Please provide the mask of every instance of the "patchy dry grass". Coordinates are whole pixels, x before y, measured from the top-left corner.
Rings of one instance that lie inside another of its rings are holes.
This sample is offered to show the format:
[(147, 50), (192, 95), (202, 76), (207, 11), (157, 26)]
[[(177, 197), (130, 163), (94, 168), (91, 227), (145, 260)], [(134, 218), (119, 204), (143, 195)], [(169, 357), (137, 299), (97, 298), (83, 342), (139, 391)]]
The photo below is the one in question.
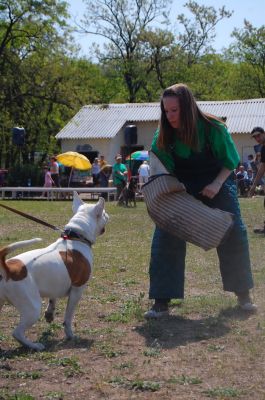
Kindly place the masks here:
[[(252, 233), (253, 227), (264, 223), (263, 198), (241, 199), (242, 212), (249, 231), (251, 256), (255, 283), (254, 298), (260, 309), (256, 315), (246, 315), (237, 309), (234, 296), (222, 291), (221, 283), (215, 251), (204, 252), (192, 245), (188, 246), (186, 281), (186, 298), (184, 302), (173, 301), (171, 317), (162, 321), (145, 321), (142, 314), (150, 305), (148, 298), (148, 267), (153, 226), (146, 212), (144, 203), (137, 203), (137, 208), (120, 208), (110, 203), (106, 206), (111, 218), (106, 234), (99, 238), (93, 250), (95, 258), (94, 275), (87, 288), (75, 316), (75, 330), (77, 337), (74, 341), (64, 341), (62, 325), (65, 300), (59, 300), (55, 322), (47, 326), (43, 318), (28, 332), (31, 338), (45, 343), (46, 351), (38, 353), (23, 349), (12, 339), (11, 332), (18, 319), (17, 311), (9, 305), (5, 305), (0, 314), (0, 399), (8, 400), (53, 399), (132, 399), (155, 400), (248, 399), (265, 400), (264, 376), (265, 372), (265, 340), (264, 295), (265, 283), (264, 237)], [(0, 246), (14, 241), (42, 236), (44, 246), (58, 238), (58, 233), (2, 209), (0, 213)], [(10, 205), (62, 227), (71, 217), (71, 202), (23, 201), (11, 201)]]

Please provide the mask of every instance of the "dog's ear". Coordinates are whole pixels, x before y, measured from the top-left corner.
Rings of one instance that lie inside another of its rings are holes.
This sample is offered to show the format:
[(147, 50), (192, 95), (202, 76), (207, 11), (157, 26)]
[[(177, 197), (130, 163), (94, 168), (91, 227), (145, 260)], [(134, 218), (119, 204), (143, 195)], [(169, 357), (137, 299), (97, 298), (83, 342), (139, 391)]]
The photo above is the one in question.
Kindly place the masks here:
[(83, 204), (84, 204), (84, 203), (75, 190), (73, 193), (73, 197), (72, 210), (74, 214), (77, 212), (79, 207)]
[(97, 216), (101, 216), (103, 212), (105, 204), (105, 201), (103, 197), (99, 197), (99, 199), (95, 207), (96, 213)]

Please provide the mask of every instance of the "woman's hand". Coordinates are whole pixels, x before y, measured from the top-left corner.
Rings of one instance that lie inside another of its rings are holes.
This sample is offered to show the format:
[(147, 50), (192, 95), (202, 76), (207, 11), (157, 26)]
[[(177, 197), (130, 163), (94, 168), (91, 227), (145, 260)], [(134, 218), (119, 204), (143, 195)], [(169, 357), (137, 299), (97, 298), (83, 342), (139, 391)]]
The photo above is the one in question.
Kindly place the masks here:
[(202, 195), (211, 199), (212, 199), (217, 195), (221, 188), (222, 184), (222, 182), (217, 181), (213, 181), (213, 182), (204, 187), (202, 191), (201, 192)]

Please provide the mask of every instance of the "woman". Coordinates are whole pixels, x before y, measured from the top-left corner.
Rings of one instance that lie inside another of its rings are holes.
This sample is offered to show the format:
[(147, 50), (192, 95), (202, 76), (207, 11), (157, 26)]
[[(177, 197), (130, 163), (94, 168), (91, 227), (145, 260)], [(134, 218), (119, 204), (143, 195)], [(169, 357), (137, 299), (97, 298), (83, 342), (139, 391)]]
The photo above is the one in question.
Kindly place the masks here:
[(60, 187), (60, 182), (59, 169), (59, 165), (55, 156), (52, 156), (50, 160), (50, 167), (51, 177), (53, 181), (53, 183), (55, 187)]
[[(208, 206), (230, 212), (234, 214), (234, 225), (226, 241), (217, 248), (224, 291), (234, 292), (238, 299), (239, 306), (246, 311), (255, 311), (256, 307), (251, 300), (249, 292), (253, 285), (249, 254), (247, 232), (241, 218), (237, 195), (237, 190), (233, 171), (239, 163), (239, 156), (230, 135), (222, 121), (213, 116), (202, 112), (199, 108), (189, 88), (183, 84), (176, 84), (166, 89), (162, 95), (161, 104), (161, 115), (159, 129), (155, 134), (152, 146), (152, 150), (170, 173), (175, 175), (185, 186), (187, 191)], [(150, 267), (150, 284), (149, 297), (156, 300), (151, 309), (145, 313), (145, 318), (158, 318), (168, 313), (168, 305), (172, 298), (184, 298), (184, 281), (186, 242), (156, 227), (152, 241)]]

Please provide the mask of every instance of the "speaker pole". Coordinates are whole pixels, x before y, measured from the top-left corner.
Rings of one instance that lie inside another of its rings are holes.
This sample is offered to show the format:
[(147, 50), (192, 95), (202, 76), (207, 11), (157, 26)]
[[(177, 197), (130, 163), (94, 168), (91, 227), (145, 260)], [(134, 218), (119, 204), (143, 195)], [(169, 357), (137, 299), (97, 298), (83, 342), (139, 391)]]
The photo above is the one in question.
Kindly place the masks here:
[(129, 146), (129, 150), (130, 154), (129, 163), (130, 174), (129, 178), (131, 178), (132, 174), (131, 161), (132, 161), (131, 158), (131, 146)]

